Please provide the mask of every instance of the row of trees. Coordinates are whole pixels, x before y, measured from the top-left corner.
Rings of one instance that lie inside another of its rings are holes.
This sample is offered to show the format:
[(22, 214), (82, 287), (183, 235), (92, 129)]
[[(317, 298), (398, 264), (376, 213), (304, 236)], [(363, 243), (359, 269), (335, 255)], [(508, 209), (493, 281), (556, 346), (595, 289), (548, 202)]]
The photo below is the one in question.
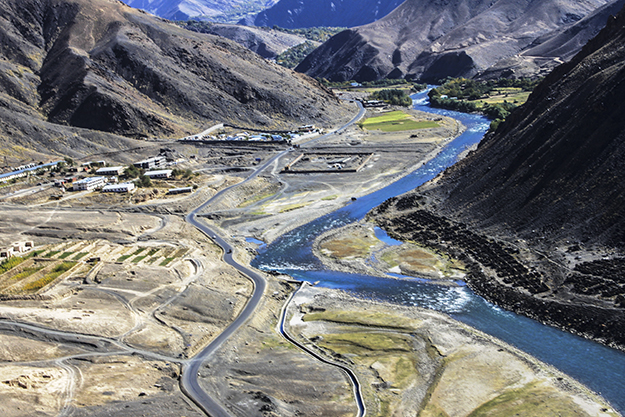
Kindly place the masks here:
[(392, 105), (403, 106), (412, 106), (412, 99), (405, 90), (397, 89), (383, 89), (385, 90), (376, 91), (370, 95), (370, 99), (383, 101)]

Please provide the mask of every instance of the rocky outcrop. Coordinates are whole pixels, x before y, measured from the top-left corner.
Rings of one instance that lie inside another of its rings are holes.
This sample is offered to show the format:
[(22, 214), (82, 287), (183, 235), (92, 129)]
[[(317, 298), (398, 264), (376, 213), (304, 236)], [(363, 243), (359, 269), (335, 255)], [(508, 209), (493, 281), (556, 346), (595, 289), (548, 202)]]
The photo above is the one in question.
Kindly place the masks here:
[(475, 1), (460, 0), (438, 1), (407, 0), (388, 15), (377, 21), (336, 35), (308, 56), (296, 69), (311, 76), (336, 81), (367, 81), (383, 78), (411, 78), (435, 83), (448, 76), (459, 77), (470, 77), (478, 75), (495, 76), (505, 75), (518, 77), (542, 75), (577, 52), (581, 46), (604, 26), (606, 17), (614, 10), (613, 4), (622, 2), (621, 0), (565, 1), (552, 0), (533, 2), (519, 0)]

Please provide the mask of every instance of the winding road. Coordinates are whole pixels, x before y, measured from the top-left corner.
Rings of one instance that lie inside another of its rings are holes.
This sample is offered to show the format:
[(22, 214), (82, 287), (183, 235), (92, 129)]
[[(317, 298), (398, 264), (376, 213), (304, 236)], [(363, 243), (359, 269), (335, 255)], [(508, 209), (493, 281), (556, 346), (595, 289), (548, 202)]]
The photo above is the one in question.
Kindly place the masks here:
[[(230, 413), (219, 403), (209, 396), (200, 386), (197, 378), (199, 370), (206, 358), (212, 354), (244, 323), (248, 320), (257, 307), (264, 293), (266, 286), (266, 281), (260, 274), (236, 262), (233, 257), (234, 247), (205, 224), (196, 219), (198, 213), (214, 202), (227, 192), (251, 180), (280, 158), (291, 150), (288, 149), (277, 154), (258, 167), (252, 174), (243, 181), (222, 190), (200, 206), (195, 209), (186, 216), (186, 221), (197, 228), (208, 236), (224, 250), (223, 258), (225, 262), (250, 278), (254, 285), (254, 292), (246, 305), (237, 318), (218, 336), (200, 352), (185, 364), (181, 378), (181, 389), (193, 402), (207, 414), (213, 417), (231, 417)], [(343, 131), (348, 127), (360, 120), (364, 115), (366, 111), (360, 102), (356, 102), (360, 108), (358, 114), (346, 124), (335, 130), (306, 142), (306, 146)], [(359, 403), (359, 410), (362, 410)]]

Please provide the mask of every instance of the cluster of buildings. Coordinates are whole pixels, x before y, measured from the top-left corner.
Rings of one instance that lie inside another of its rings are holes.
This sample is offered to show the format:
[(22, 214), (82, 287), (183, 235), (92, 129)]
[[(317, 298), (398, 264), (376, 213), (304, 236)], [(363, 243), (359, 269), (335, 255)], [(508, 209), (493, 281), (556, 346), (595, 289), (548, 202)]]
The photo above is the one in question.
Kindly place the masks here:
[(205, 135), (201, 134), (189, 136), (179, 140), (184, 142), (189, 141), (243, 141), (260, 142), (283, 141), (290, 142), (290, 140), (295, 139), (305, 134), (315, 133), (321, 133), (322, 130), (313, 125), (303, 125), (305, 126), (300, 126), (294, 131), (281, 134), (272, 134), (268, 133), (260, 134), (252, 134), (245, 131), (233, 134)]
[(34, 243), (31, 241), (24, 242), (18, 242), (14, 243), (8, 247), (0, 248), (0, 259), (7, 259), (12, 257), (29, 251), (34, 248)]
[(32, 171), (36, 171), (41, 170), (46, 171), (55, 167), (63, 161), (58, 161), (45, 164), (37, 164), (33, 163), (21, 166), (14, 168), (11, 172), (0, 174), (0, 183), (7, 182), (11, 180), (28, 176)]

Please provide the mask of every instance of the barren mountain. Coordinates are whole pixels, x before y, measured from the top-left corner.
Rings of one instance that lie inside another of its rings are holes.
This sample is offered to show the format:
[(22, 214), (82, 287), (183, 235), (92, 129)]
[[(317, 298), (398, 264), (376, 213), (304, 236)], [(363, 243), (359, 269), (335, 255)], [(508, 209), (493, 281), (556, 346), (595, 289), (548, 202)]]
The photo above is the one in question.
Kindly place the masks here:
[[(15, 153), (23, 149), (76, 149), (75, 136), (101, 137), (111, 149), (116, 146), (108, 136), (91, 132), (87, 134), (66, 128), (70, 126), (132, 137), (178, 137), (204, 129), (213, 122), (233, 122), (237, 124), (273, 127), (312, 123), (324, 125), (346, 112), (336, 98), (312, 79), (272, 64), (245, 48), (224, 38), (191, 32), (113, 0), (0, 0), (0, 35), (3, 41), (0, 47), (0, 110), (2, 114), (0, 138)], [(115, 136), (114, 141), (126, 140)]]
[(377, 212), (376, 216), (388, 229), (409, 239), (442, 246), (464, 258), (471, 269), (468, 282), (479, 293), (506, 307), (621, 347), (625, 347), (625, 277), (623, 273), (625, 241), (625, 172), (622, 168), (625, 160), (625, 63), (625, 8), (569, 62), (558, 67), (534, 90), (526, 104), (515, 110), (497, 130), (482, 141), (477, 150), (438, 179), (420, 190), (387, 202)]
[[(605, 23), (602, 17), (585, 21), (583, 25), (571, 30), (577, 23), (612, 0), (561, 1), (557, 0), (533, 1), (517, 0), (475, 1), (461, 0), (439, 1), (408, 0), (390, 14), (376, 22), (337, 34), (314, 52), (298, 66), (297, 71), (316, 77), (323, 77), (333, 81), (355, 80), (364, 81), (385, 78), (414, 78), (434, 82), (447, 76), (473, 76), (493, 68), (511, 70), (510, 75), (520, 76), (535, 75), (553, 67), (578, 50), (580, 43), (596, 34)], [(528, 50), (561, 34), (571, 28), (568, 37), (559, 38), (549, 48), (532, 50), (543, 55), (533, 56)], [(501, 60), (513, 60), (502, 68)]]
[(275, 25), (286, 28), (329, 27), (354, 27), (373, 22), (385, 16), (401, 4), (403, 0), (282, 0), (273, 6), (259, 13), (254, 20), (253, 24), (257, 26), (266, 26), (271, 27)]

